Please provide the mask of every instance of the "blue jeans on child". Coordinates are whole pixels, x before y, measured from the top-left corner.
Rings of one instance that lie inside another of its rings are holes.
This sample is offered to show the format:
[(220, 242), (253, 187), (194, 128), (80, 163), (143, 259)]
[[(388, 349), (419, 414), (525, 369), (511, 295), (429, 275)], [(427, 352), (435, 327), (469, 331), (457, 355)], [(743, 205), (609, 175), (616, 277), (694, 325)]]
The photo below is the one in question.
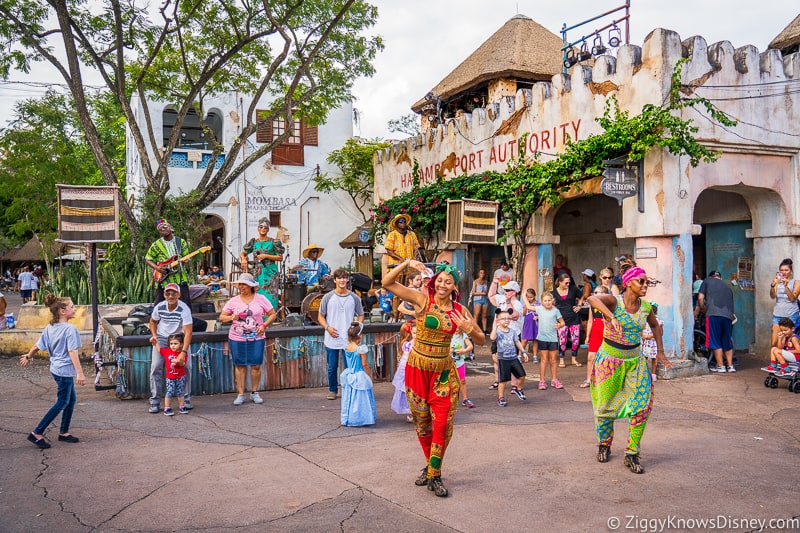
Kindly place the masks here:
[(57, 399), (55, 403), (45, 415), (33, 432), (39, 435), (43, 435), (46, 429), (59, 413), (63, 411), (61, 421), (60, 430), (59, 434), (64, 434), (69, 433), (69, 429), (76, 401), (76, 394), (74, 384), (74, 377), (62, 377), (51, 373), (57, 385)]

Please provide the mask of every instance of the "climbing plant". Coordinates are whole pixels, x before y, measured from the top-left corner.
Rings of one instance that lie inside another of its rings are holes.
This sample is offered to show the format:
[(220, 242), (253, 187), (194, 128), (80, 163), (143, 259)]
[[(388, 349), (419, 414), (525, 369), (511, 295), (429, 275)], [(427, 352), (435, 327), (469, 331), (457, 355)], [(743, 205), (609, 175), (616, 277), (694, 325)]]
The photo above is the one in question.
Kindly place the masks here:
[(525, 158), (525, 134), (518, 144), (520, 150), (504, 172), (487, 171), (479, 174), (460, 176), (447, 180), (439, 174), (433, 183), (421, 186), (418, 166), (415, 160), (411, 190), (380, 203), (373, 209), (372, 220), (376, 239), (381, 241), (388, 230), (388, 223), (396, 213), (412, 214), (414, 229), (422, 239), (430, 239), (445, 230), (447, 200), (466, 198), (498, 201), (505, 231), (500, 239), (501, 243), (511, 240), (514, 244), (514, 264), (523, 264), (525, 251), (525, 231), (533, 215), (544, 205), (558, 205), (565, 193), (580, 186), (581, 182), (601, 175), (604, 168), (603, 161), (625, 156), (632, 162), (641, 161), (651, 148), (663, 148), (675, 155), (687, 156), (693, 168), (702, 162), (714, 162), (719, 155), (698, 142), (693, 135), (699, 130), (690, 120), (684, 120), (677, 114), (681, 109), (698, 105), (704, 106), (714, 120), (728, 127), (737, 123), (703, 98), (686, 98), (681, 96), (680, 74), (684, 60), (680, 60), (673, 71), (670, 96), (664, 105), (645, 104), (638, 115), (633, 116), (619, 107), (616, 97), (612, 96), (607, 100), (603, 115), (596, 119), (604, 132), (579, 141), (568, 141), (562, 153), (547, 161), (540, 161), (538, 154)]

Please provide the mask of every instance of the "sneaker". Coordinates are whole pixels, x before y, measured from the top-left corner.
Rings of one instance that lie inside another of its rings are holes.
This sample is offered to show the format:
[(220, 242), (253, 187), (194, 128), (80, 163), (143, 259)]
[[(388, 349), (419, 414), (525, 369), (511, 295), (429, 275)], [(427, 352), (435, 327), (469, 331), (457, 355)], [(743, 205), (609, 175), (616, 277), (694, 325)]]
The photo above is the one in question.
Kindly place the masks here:
[(189, 413), (189, 409), (187, 409), (186, 405), (179, 407), (179, 413), (182, 414), (187, 414)]
[(610, 455), (610, 446), (604, 445), (599, 445), (598, 450), (596, 457), (598, 462), (605, 463), (609, 461)]
[(644, 473), (644, 469), (641, 465), (639, 461), (639, 456), (634, 454), (629, 454), (625, 453), (624, 465), (629, 468), (632, 472), (636, 474), (640, 474)]
[(171, 408), (164, 408), (163, 414), (166, 416), (174, 416), (175, 413), (174, 412)]
[(656, 382), (658, 381), (657, 374), (653, 373), (651, 375), (651, 380), (652, 382)]
[(515, 388), (512, 391), (520, 400), (525, 401), (527, 398), (523, 391)]
[(760, 369), (765, 372), (774, 373), (778, 371), (780, 367), (778, 365), (774, 364), (769, 365)]
[(728, 373), (735, 373), (736, 371), (735, 367), (732, 364), (727, 370)]
[(428, 466), (426, 465), (418, 476), (415, 481), (416, 486), (428, 486)]
[(784, 367), (779, 369), (773, 373), (777, 376), (785, 377), (794, 375), (795, 374), (794, 370), (788, 367)]
[(446, 497), (449, 493), (443, 484), (440, 476), (435, 476), (428, 479), (428, 490), (433, 491), (437, 497)]
[(253, 392), (252, 394), (251, 392), (250, 398), (254, 403), (259, 404), (261, 404), (265, 401), (259, 396), (261, 395), (257, 392)]
[(160, 409), (158, 404), (151, 404), (149, 407), (149, 411), (147, 411), (151, 414), (157, 413), (161, 410)]
[(555, 379), (551, 381), (551, 385), (556, 389), (562, 389), (564, 388), (562, 384), (559, 380)]
[(471, 400), (467, 399), (466, 399), (462, 402), (462, 406), (469, 408), (474, 408), (475, 406), (475, 405)]
[(540, 390), (545, 390), (548, 388), (546, 382), (544, 381), (539, 381), (538, 388)]
[(327, 399), (330, 400), (334, 400), (337, 398), (337, 394), (334, 392), (329, 392), (327, 395)]
[(184, 405), (185, 410), (189, 411), (193, 409), (193, 407), (190, 401), (191, 400), (186, 399)]
[(245, 395), (240, 393), (234, 401), (233, 404), (234, 405), (238, 406), (243, 404), (245, 401)]
[(533, 355), (532, 361), (534, 364), (538, 364), (540, 362), (539, 359), (538, 355)]
[(506, 407), (508, 404), (506, 400), (502, 397), (501, 397), (497, 399), (498, 406), (502, 407)]
[(711, 369), (711, 372), (720, 373), (727, 373), (727, 370), (725, 366), (719, 366)]

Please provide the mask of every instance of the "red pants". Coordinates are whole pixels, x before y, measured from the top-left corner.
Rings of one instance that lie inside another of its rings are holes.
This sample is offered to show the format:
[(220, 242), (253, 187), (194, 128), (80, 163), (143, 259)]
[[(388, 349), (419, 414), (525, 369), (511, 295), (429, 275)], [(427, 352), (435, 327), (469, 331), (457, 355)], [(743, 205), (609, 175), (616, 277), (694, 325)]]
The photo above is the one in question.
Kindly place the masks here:
[[(412, 351), (408, 359), (405, 376), (407, 397), (414, 421), (416, 432), (428, 465), (428, 477), (440, 476), (443, 456), (452, 436), (454, 415), (457, 409), (460, 385), (457, 372), (449, 355), (440, 361), (432, 362), (431, 358), (419, 355)], [(445, 367), (442, 369), (429, 370), (433, 367)], [(428, 369), (424, 370), (418, 366), (423, 366)]]

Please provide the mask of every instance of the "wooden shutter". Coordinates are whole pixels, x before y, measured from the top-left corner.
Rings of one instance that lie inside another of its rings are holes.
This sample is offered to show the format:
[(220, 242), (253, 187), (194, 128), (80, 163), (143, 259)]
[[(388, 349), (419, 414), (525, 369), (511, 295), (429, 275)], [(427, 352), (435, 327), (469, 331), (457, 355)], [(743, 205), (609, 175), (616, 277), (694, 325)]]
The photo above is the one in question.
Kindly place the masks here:
[(318, 126), (307, 126), (304, 121), (302, 124), (303, 130), (303, 141), (304, 145), (313, 146), (318, 146)]
[(272, 150), (272, 162), (277, 165), (281, 165), (304, 166), (304, 149), (302, 144), (289, 144), (283, 143)]
[(265, 144), (273, 142), (273, 134), (272, 121), (265, 120), (266, 110), (256, 110), (256, 121), (257, 125), (256, 136), (256, 142)]

